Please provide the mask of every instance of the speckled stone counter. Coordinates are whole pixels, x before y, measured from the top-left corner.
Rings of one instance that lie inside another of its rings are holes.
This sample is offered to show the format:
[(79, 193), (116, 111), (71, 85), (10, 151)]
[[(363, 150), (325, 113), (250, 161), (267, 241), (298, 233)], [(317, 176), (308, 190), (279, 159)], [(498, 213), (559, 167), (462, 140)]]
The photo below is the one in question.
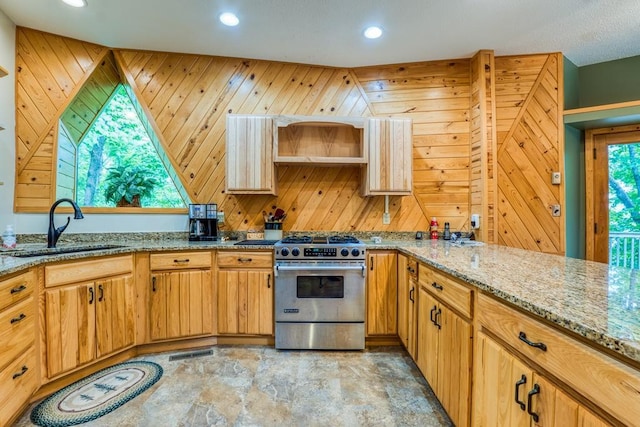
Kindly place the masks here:
[(457, 246), (448, 242), (424, 240), (411, 242), (405, 241), (383, 241), (380, 245), (369, 244), (369, 248), (395, 249), (412, 256), (426, 264), (433, 266), (523, 309), (582, 336), (595, 343), (640, 363), (640, 271), (610, 266), (605, 264), (489, 244), (478, 246)]
[[(364, 236), (359, 237), (365, 239), (368, 249), (386, 249), (397, 250), (448, 273), (502, 299), (510, 302), (531, 313), (578, 334), (625, 357), (640, 362), (640, 271), (608, 266), (604, 264), (489, 244), (478, 246), (458, 246), (445, 241), (417, 240), (384, 240), (376, 245)], [(247, 250), (272, 249), (272, 246), (235, 245), (236, 241), (216, 242), (189, 242), (185, 239), (112, 239), (107, 243), (123, 247), (88, 252), (64, 254), (44, 257), (20, 258), (5, 256), (0, 251), (0, 276), (10, 274), (42, 263), (143, 251), (199, 250), (228, 249)], [(21, 244), (22, 249), (43, 248), (44, 244)]]

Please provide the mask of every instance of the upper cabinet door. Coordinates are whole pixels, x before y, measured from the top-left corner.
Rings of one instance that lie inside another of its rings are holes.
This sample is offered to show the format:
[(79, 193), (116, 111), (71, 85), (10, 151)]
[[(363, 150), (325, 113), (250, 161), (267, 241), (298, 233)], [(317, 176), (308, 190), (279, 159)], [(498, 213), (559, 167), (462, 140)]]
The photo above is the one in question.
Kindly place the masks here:
[(226, 128), (226, 192), (232, 194), (269, 194), (276, 195), (275, 174), (273, 155), (274, 122), (272, 117), (252, 115), (227, 115)]
[(377, 195), (410, 195), (412, 191), (412, 123), (411, 119), (381, 118), (370, 118), (368, 122), (368, 131), (369, 159), (367, 168), (363, 176), (363, 183), (361, 187), (362, 195), (366, 196)]

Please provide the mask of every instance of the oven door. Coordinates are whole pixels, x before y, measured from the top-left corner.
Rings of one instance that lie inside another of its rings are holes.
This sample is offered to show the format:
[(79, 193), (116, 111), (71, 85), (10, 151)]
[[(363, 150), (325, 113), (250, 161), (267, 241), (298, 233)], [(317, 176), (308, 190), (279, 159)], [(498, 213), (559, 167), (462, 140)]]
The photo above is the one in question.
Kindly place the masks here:
[(333, 263), (290, 263), (283, 265), (276, 265), (275, 290), (275, 322), (365, 322), (365, 275), (366, 269), (362, 263), (339, 264)]

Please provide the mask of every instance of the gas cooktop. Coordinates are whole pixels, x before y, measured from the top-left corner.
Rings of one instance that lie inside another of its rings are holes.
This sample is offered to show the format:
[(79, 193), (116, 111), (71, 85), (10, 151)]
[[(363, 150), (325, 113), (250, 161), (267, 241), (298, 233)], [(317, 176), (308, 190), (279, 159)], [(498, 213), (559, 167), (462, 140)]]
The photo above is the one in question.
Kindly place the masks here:
[(296, 235), (288, 236), (282, 239), (279, 243), (284, 244), (320, 244), (318, 245), (327, 244), (341, 245), (348, 244), (361, 244), (360, 240), (352, 236), (335, 235), (327, 236), (313, 236), (301, 235), (303, 236)]
[(327, 260), (333, 261), (338, 260), (350, 261), (357, 260), (364, 260), (365, 246), (363, 242), (353, 236), (343, 235), (320, 236), (292, 235), (284, 238), (274, 245), (275, 251), (275, 258), (277, 262), (291, 260), (312, 260), (316, 261)]

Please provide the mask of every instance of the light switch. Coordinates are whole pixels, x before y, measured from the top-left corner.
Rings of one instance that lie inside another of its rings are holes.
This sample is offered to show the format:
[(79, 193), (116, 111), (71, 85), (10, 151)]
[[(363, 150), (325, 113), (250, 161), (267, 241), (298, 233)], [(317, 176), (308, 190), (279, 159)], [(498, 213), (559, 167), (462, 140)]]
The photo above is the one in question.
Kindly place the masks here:
[(553, 185), (557, 185), (561, 184), (561, 173), (557, 171), (551, 173), (551, 181)]

